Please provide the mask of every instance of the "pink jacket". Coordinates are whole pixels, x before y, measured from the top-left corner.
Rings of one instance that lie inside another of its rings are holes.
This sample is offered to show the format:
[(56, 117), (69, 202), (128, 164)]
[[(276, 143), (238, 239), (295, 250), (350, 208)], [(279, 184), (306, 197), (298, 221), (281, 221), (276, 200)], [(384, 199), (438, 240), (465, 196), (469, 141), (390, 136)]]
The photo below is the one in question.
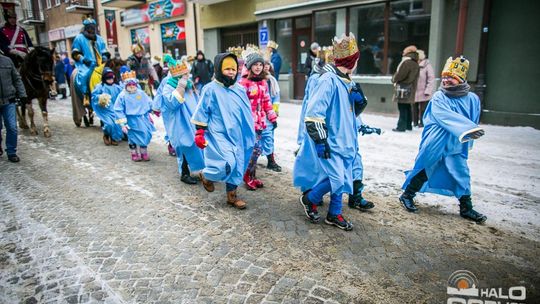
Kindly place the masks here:
[(430, 100), (434, 91), (435, 79), (434, 71), (432, 65), (430, 64), (428, 59), (423, 59), (419, 64), (420, 69), (419, 74), (415, 96), (415, 102), (424, 102)]
[(250, 80), (246, 77), (242, 77), (240, 84), (246, 89), (247, 95), (251, 103), (251, 108), (254, 121), (255, 125), (255, 131), (261, 131), (267, 128), (266, 122), (267, 118), (272, 124), (277, 120), (277, 116), (273, 109), (269, 93), (268, 85), (266, 80), (256, 81)]

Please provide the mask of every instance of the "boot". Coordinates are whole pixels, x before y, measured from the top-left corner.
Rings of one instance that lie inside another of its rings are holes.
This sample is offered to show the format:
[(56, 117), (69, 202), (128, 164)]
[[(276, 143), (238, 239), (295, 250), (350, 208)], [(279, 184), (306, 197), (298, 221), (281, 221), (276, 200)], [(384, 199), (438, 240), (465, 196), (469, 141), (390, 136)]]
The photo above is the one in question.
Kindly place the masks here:
[(186, 159), (184, 155), (181, 169), (181, 181), (187, 184), (192, 184), (190, 185), (197, 184), (197, 179), (191, 176), (188, 164)]
[(248, 190), (253, 191), (257, 189), (257, 185), (255, 183), (252, 178), (252, 175), (249, 169), (248, 169), (244, 175), (243, 180)]
[(419, 210), (418, 209), (415, 204), (414, 200), (415, 194), (412, 194), (406, 191), (399, 197), (399, 200), (407, 211), (412, 212), (416, 212)]
[(214, 183), (211, 181), (206, 179), (201, 171), (199, 174), (199, 176), (205, 190), (208, 192), (213, 192), (215, 189)]
[(150, 159), (148, 153), (148, 151), (146, 147), (140, 147), (140, 151), (141, 159), (144, 161), (149, 161)]
[(267, 156), (268, 161), (267, 168), (268, 169), (272, 170), (276, 172), (281, 172), (282, 170), (282, 169), (275, 161), (274, 157), (274, 153), (271, 153), (271, 154)]
[(414, 198), (417, 192), (421, 189), (423, 185), (428, 179), (428, 178), (424, 169), (416, 175), (411, 179), (403, 194), (399, 198), (399, 200), (407, 211), (412, 212), (417, 212), (418, 210), (414, 202)]
[(130, 149), (131, 156), (131, 160), (135, 162), (140, 162), (142, 160), (138, 152), (137, 151), (136, 145), (129, 145)]
[(170, 142), (167, 143), (168, 152), (170, 156), (175, 156), (177, 155), (175, 150), (172, 146)]
[(113, 140), (112, 139), (111, 137), (111, 145), (114, 146), (118, 146), (118, 142)]
[(260, 180), (256, 178), (256, 167), (254, 167), (251, 176), (251, 178), (253, 182), (257, 189), (258, 188), (263, 188), (264, 186), (263, 182)]
[(487, 218), (484, 214), (479, 213), (473, 209), (471, 197), (470, 195), (464, 195), (459, 199), (460, 205), (460, 216), (467, 219), (471, 220), (479, 224), (480, 224), (484, 223), (487, 219)]
[(110, 146), (111, 144), (111, 139), (108, 135), (104, 134), (103, 137), (103, 141), (106, 146)]
[(232, 206), (233, 206), (238, 209), (242, 209), (246, 208), (246, 202), (237, 198), (237, 189), (230, 191), (227, 192), (227, 203)]
[(363, 180), (356, 180), (354, 181), (353, 182), (353, 194), (349, 194), (349, 197), (348, 204), (350, 208), (357, 209), (361, 211), (365, 211), (374, 208), (375, 206), (373, 203), (367, 200), (362, 197), (362, 192), (364, 187), (362, 181)]

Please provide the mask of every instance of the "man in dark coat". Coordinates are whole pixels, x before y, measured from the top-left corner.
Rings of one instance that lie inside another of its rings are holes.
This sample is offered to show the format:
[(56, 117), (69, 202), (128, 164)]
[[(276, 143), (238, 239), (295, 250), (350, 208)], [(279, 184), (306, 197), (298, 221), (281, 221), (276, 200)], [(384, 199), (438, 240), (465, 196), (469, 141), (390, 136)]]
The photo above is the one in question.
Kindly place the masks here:
[(214, 65), (210, 60), (206, 59), (203, 52), (199, 50), (197, 53), (196, 60), (193, 64), (191, 72), (194, 83), (196, 87), (199, 92), (207, 83), (211, 82), (212, 78), (214, 74)]
[(393, 101), (398, 103), (399, 117), (397, 127), (391, 130), (397, 132), (404, 132), (407, 130), (412, 130), (412, 109), (411, 105), (415, 102), (415, 94), (419, 73), (418, 57), (417, 48), (412, 45), (404, 48), (402, 59), (395, 73), (392, 78), (392, 82), (395, 88), (394, 92)]

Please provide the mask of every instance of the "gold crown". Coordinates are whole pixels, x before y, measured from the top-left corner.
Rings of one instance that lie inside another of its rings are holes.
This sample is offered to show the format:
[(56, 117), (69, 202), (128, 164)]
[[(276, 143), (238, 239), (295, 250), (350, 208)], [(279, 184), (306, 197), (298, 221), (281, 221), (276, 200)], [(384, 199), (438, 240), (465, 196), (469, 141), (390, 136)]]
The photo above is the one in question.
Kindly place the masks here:
[(267, 46), (267, 47), (275, 49), (278, 49), (279, 45), (274, 41), (273, 40), (269, 40)]
[(169, 71), (173, 77), (179, 77), (185, 74), (189, 73), (189, 69), (185, 62), (183, 61), (176, 61), (176, 65), (169, 66)]
[(323, 48), (322, 46), (322, 50), (320, 53), (326, 64), (334, 64), (334, 60), (333, 47), (331, 46), (324, 46)]
[(136, 79), (136, 72), (134, 71), (128, 71), (121, 74), (122, 81), (124, 81), (124, 82), (130, 79)]
[(227, 50), (227, 52), (231, 53), (238, 57), (241, 57), (244, 50), (244, 48), (240, 46), (236, 46), (238, 47), (229, 47)]
[(465, 82), (467, 79), (467, 74), (469, 67), (469, 61), (465, 57), (461, 56), (454, 59), (451, 57), (448, 58), (442, 72), (442, 77), (448, 76), (456, 79), (461, 82)]
[(332, 41), (333, 45), (333, 54), (335, 59), (340, 59), (348, 57), (355, 54), (359, 51), (357, 44), (356, 39), (353, 33), (349, 33), (349, 36), (342, 34), (341, 38), (334, 37)]

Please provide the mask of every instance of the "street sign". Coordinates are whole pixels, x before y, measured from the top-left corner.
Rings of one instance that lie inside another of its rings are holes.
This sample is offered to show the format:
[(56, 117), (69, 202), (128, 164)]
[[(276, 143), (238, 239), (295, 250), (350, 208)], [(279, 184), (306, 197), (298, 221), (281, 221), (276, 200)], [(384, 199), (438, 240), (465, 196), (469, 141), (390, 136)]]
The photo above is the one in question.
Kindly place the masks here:
[(261, 27), (259, 30), (259, 42), (262, 47), (262, 45), (266, 45), (268, 44), (269, 36), (268, 28), (266, 27)]

